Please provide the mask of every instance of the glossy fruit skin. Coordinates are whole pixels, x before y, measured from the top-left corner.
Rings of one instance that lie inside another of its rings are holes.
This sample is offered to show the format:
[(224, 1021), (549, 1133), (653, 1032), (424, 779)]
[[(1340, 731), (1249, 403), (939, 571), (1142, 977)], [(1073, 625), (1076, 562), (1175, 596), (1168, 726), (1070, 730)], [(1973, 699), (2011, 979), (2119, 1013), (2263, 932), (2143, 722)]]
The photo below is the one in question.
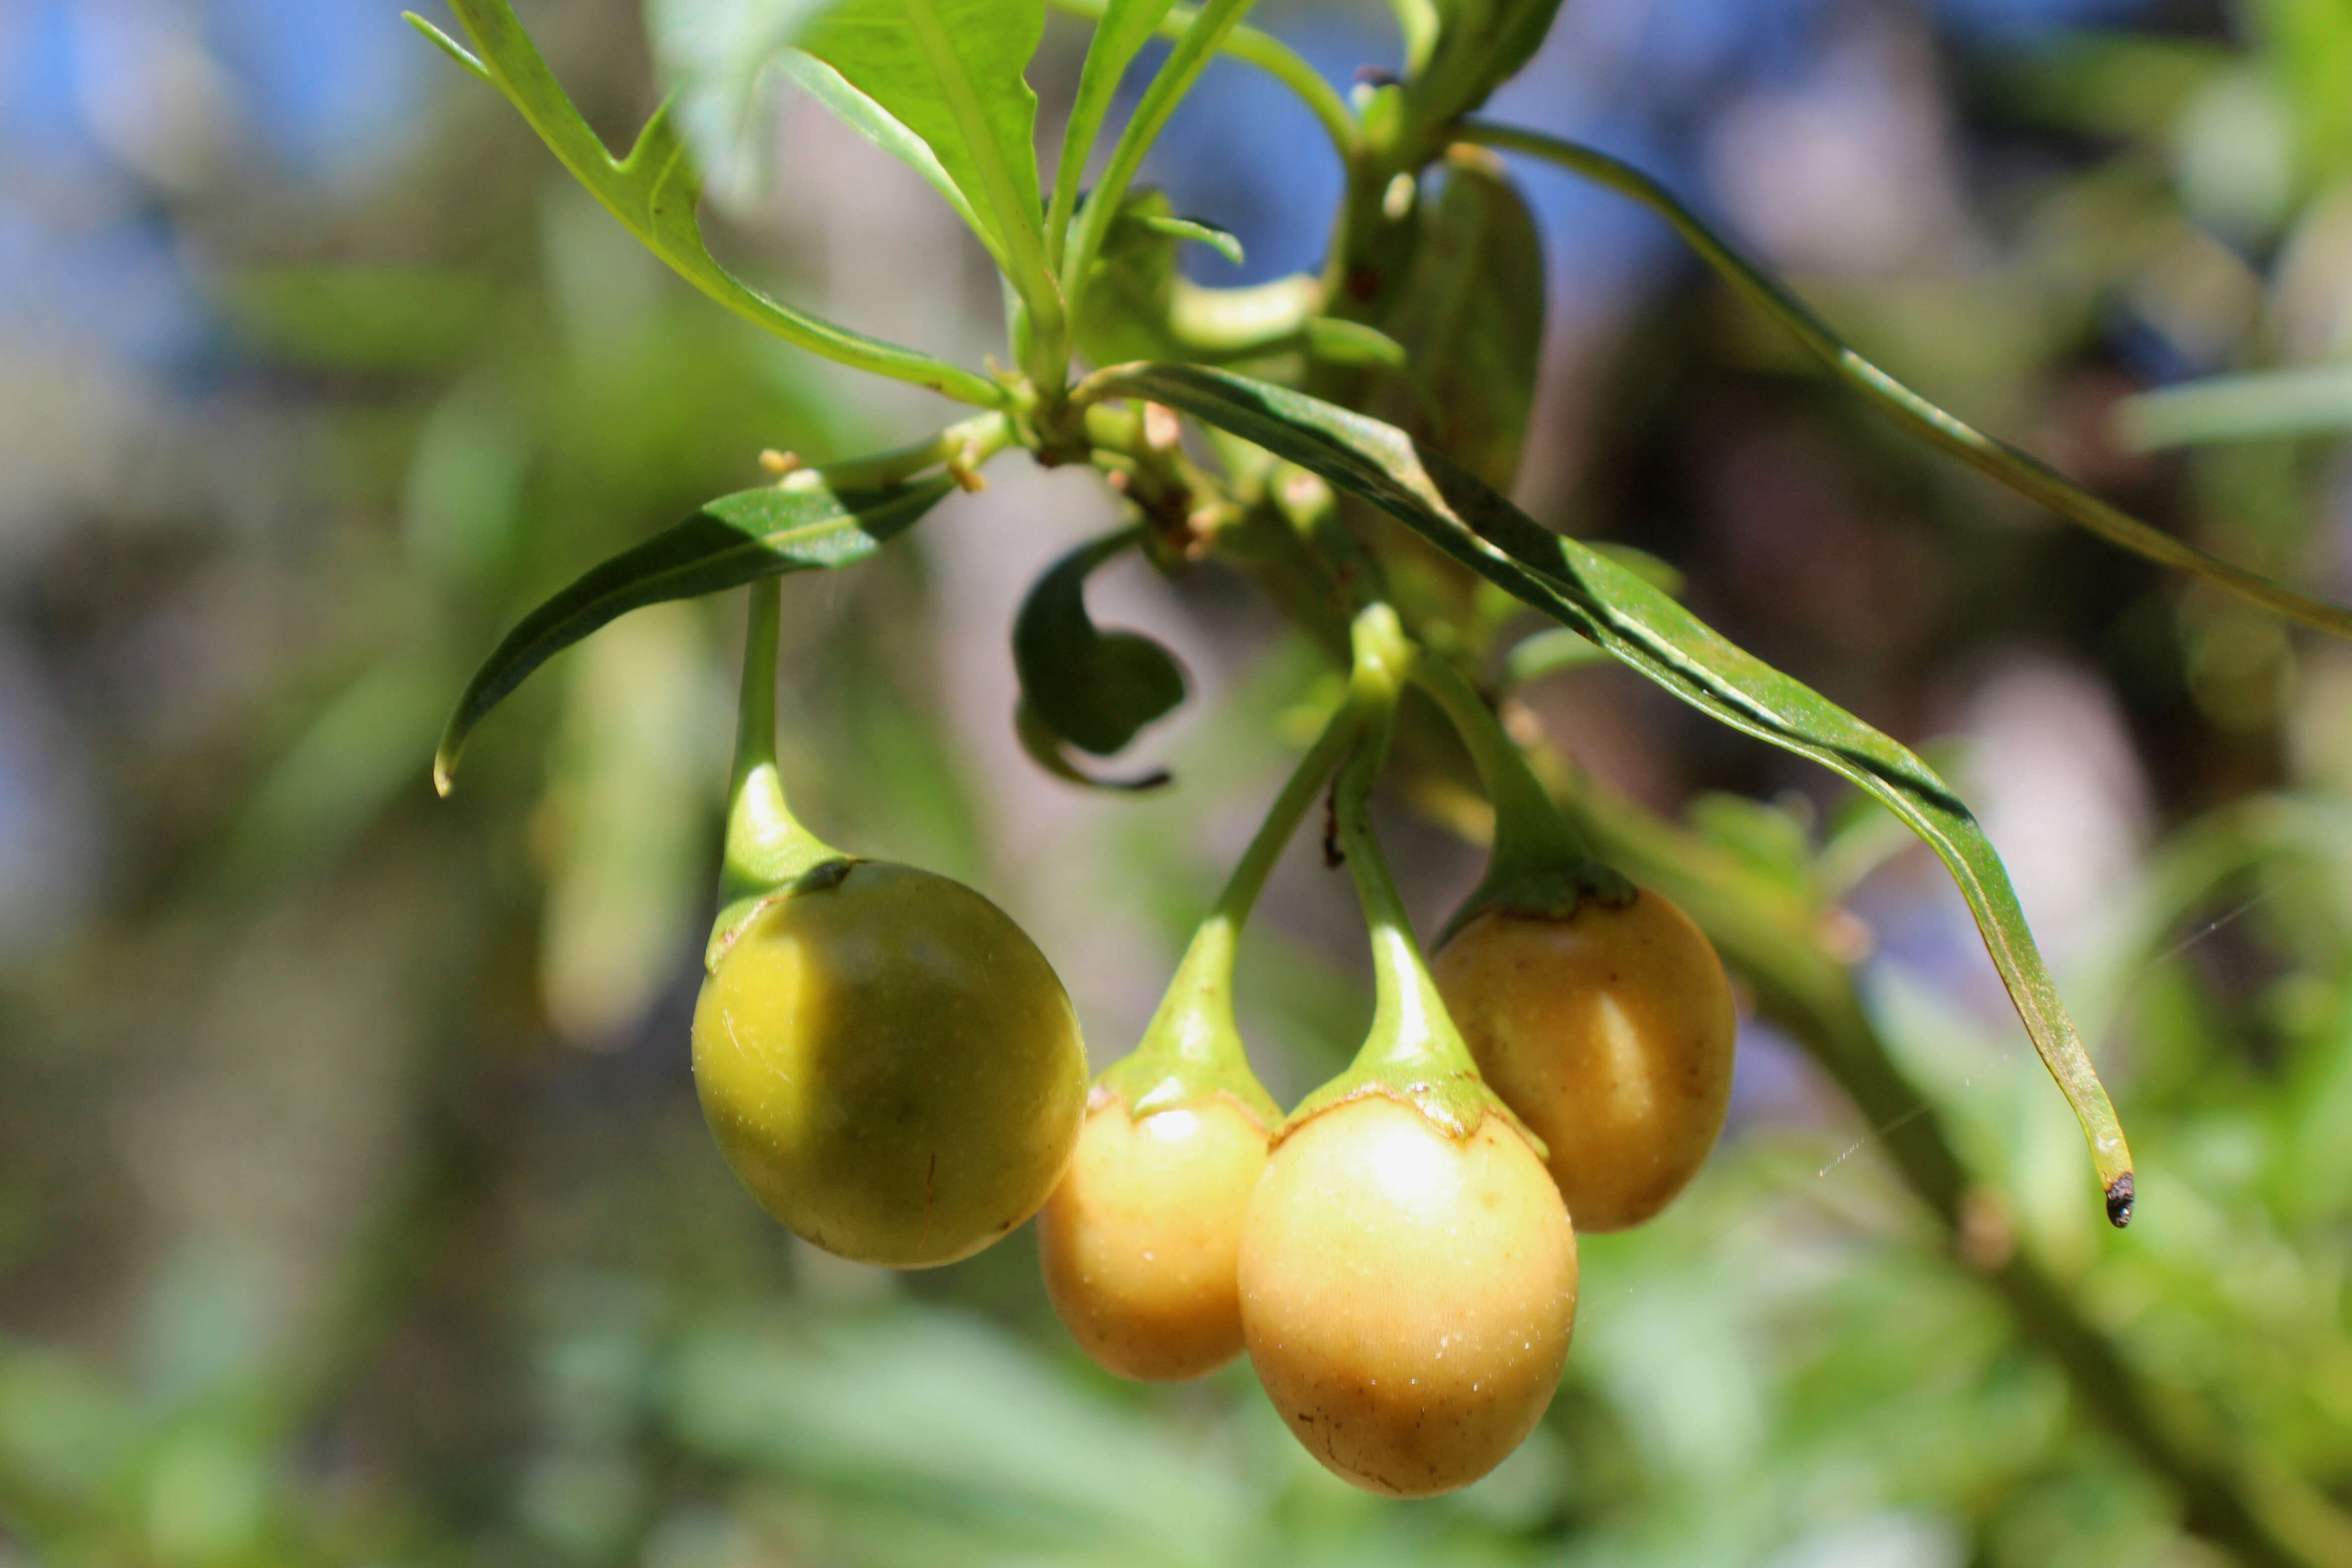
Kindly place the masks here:
[(1655, 892), (1644, 889), (1622, 908), (1590, 900), (1565, 920), (1489, 911), (1475, 916), (1438, 952), (1432, 969), (1442, 997), (1487, 1083), (1549, 1148), (1549, 1166), (1578, 1230), (1586, 1234), (1626, 1228), (1652, 1217), (1680, 1192), (1702, 1165), (1723, 1127), (1731, 1089), (1737, 1016), (1727, 979), (1712, 946), (1679, 908)]
[(979, 894), (951, 880), (906, 866), (856, 861), (828, 885), (820, 878), (761, 911), (705, 979), (692, 1026), (695, 1082), (707, 1121), (730, 1166), (770, 1215), (812, 1243), (846, 1258), (904, 1268), (945, 1264), (979, 1251), (1037, 1211), (1069, 1163), (1084, 1112), (1087, 1077), (1079, 1028), (1065, 991), (1042, 953), (1013, 921)]
[(1286, 1134), (1253, 1195), (1242, 1238), (1239, 1274), (1247, 1350), (1263, 1385), (1292, 1432), (1328, 1469), (1365, 1489), (1400, 1498), (1433, 1495), (1467, 1485), (1493, 1468), (1531, 1432), (1556, 1391), (1572, 1331), (1578, 1274), (1574, 1237), (1559, 1197), (1534, 1150), (1503, 1115), (1488, 1113), (1466, 1140), (1455, 1141), (1406, 1102), (1372, 1093), (1324, 1110)]
[(1250, 1197), (1266, 1163), (1269, 1131), (1234, 1100), (1222, 1094), (1135, 1119), (1118, 1093), (1097, 1089), (1071, 1166), (1039, 1215), (1038, 1237), (1045, 1287), (1058, 1314), (1086, 1353), (1114, 1373), (1140, 1381), (1172, 1382), (1201, 1376), (1233, 1359), (1244, 1347), (1237, 1276), (1240, 1234)]

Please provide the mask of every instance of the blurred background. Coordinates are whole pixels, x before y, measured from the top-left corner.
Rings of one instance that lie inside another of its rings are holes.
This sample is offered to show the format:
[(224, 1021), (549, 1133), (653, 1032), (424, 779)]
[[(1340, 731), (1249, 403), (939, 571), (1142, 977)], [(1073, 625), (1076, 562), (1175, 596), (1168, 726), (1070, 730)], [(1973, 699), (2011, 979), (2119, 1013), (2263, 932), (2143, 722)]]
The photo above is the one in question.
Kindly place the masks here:
[[(1046, 1308), (1026, 1231), (962, 1266), (891, 1277), (798, 1246), (739, 1191), (699, 1125), (685, 1050), (731, 725), (735, 602), (640, 611), (551, 664), (483, 730), (452, 800), (429, 789), (431, 740), (465, 673), (530, 602), (712, 495), (757, 484), (762, 447), (821, 460), (923, 435), (941, 406), (799, 355), (693, 295), (576, 190), (509, 108), (401, 25), (396, 0), (19, 0), (0, 9), (0, 1563), (1714, 1564), (1874, 1568), (2338, 1562), (2352, 1503), (2352, 652), (2167, 577), (1896, 437), (1616, 197), (1528, 168), (1554, 279), (1546, 380), (1519, 499), (1547, 521), (1663, 556), (1724, 632), (1951, 766), (2000, 847), (2136, 1142), (2142, 1217), (2105, 1228), (2080, 1142), (1940, 870), (1822, 774), (1712, 725), (1613, 669), (1549, 675), (1520, 695), (1591, 776), (1744, 865), (1824, 900), (1909, 1101), (1865, 1117), (1771, 1025), (1745, 1025), (1733, 1127), (1695, 1188), (1643, 1232), (1587, 1239), (1577, 1347), (1546, 1426), (1487, 1481), (1439, 1503), (1382, 1503), (1330, 1480), (1283, 1432), (1242, 1367), (1176, 1390), (1120, 1385), (1082, 1360)], [(2171, 531), (2319, 594), (2352, 598), (2352, 9), (2344, 0), (1577, 0), (1495, 114), (1595, 141), (1685, 193), (1898, 375)], [(1195, 700), (1136, 748), (1178, 783), (1141, 799), (1084, 795), (1035, 772), (1012, 737), (1011, 610), (1046, 560), (1115, 516), (1094, 480), (1003, 461), (988, 489), (856, 573), (785, 584), (784, 764), (803, 814), (826, 838), (971, 880), (1031, 928), (1073, 991), (1098, 1067), (1125, 1050), (1286, 763), (1318, 667), (1236, 576), (1116, 567), (1095, 588), (1097, 616), (1152, 630), (1187, 660)], [(712, 227), (730, 263), (856, 327), (977, 363), (1000, 333), (987, 260), (917, 178), (804, 104), (779, 101), (714, 183)], [(1309, 115), (1268, 79), (1221, 63), (1174, 121), (1147, 175), (1248, 246), (1238, 282), (1316, 265), (1339, 174)], [(1264, 1074), (1286, 1100), (1337, 1068), (1370, 1014), (1351, 895), (1303, 846), (1279, 873), (1244, 953), (1244, 1020)], [(1984, 1269), (2023, 1247), (2140, 1401), (2299, 1545), (2271, 1556), (2161, 1464)], [(519, 5), (593, 123), (621, 142), (660, 95), (644, 16), (626, 0)], [(1370, 1), (1268, 0), (1256, 17), (1336, 80), (1396, 60), (1394, 27)], [(1953, 1245), (1884, 1158), (1905, 1124), (1946, 1131), (1992, 1216)], [(1399, 809), (1391, 837), (1411, 896), (1432, 922), (1475, 879), (1477, 853)], [(1033, 72), (1055, 138), (1087, 32), (1057, 17)]]

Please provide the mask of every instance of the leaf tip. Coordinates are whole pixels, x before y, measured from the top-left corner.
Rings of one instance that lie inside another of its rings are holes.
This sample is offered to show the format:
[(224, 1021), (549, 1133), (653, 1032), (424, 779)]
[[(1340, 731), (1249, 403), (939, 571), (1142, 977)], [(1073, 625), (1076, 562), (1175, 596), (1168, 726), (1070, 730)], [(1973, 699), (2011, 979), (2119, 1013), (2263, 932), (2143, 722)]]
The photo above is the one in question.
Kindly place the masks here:
[(2131, 1172), (2126, 1171), (2107, 1184), (2105, 1194), (2107, 1215), (2112, 1226), (2119, 1229), (2127, 1226), (2132, 1217), (2135, 1205), (2135, 1178)]
[(446, 799), (453, 792), (455, 769), (458, 759), (459, 739), (454, 736), (446, 738), (436, 750), (432, 765), (432, 782), (437, 797)]
[(484, 82), (496, 85), (484, 63), (435, 24), (413, 11), (403, 11), (402, 16), (411, 26), (428, 39), (458, 64)]

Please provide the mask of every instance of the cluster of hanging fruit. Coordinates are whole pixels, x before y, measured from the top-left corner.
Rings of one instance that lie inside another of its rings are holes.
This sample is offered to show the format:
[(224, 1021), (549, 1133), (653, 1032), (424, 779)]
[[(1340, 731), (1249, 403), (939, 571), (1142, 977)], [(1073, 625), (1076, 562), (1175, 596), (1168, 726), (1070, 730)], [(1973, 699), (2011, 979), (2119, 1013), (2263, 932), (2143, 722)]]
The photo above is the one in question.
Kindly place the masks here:
[[(931, 873), (843, 856), (816, 841), (786, 811), (772, 755), (774, 586), (757, 584), (721, 900), (693, 1028), (695, 1078), (708, 1121), (730, 1166), (770, 1214), (815, 1245), (858, 1260), (913, 1268), (961, 1259), (1036, 1215), (1045, 1279), (1057, 1310), (1085, 1352), (1115, 1373), (1156, 1382), (1197, 1377), (1246, 1350), (1265, 1390), (1300, 1441), (1335, 1474), (1385, 1495), (1430, 1496), (1486, 1475), (1528, 1435), (1550, 1402), (1570, 1345), (1579, 1279), (1574, 1229), (1613, 1230), (1649, 1219), (1688, 1182), (1718, 1136), (1728, 1098), (1735, 1020), (1729, 988), (1713, 949), (1679, 910), (1591, 859), (1477, 694), (1447, 664), (1413, 647), (1385, 605), (1356, 617), (1349, 691), (1285, 788), (1187, 952), (1139, 1047), (1087, 1087), (1084, 1048), (1069, 1000), (1044, 956), (1008, 917), (973, 891)], [(1354, 1065), (1284, 1117), (1248, 1066), (1232, 1004), (1236, 936), (1276, 858), (1328, 785), (1340, 847), (1367, 916), (1377, 988), (1374, 1023)], [(1495, 854), (1487, 875), (1425, 963), (1373, 836), (1369, 812), (1402, 689), (1417, 681), (1463, 730), (1497, 810)]]

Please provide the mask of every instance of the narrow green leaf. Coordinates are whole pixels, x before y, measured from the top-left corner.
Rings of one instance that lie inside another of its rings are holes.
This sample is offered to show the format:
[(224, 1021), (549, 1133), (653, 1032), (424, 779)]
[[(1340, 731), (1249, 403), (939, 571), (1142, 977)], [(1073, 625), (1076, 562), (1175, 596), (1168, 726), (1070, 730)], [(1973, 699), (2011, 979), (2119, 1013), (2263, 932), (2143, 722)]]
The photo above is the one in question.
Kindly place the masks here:
[(1169, 12), (1172, 0), (1105, 0), (1082, 69), (1079, 85), (1065, 131), (1046, 226), (1051, 260), (1060, 266), (1070, 221), (1075, 214), (1086, 164), (1127, 68)]
[(1043, 210), (1034, 144), (1036, 99), (1022, 74), (1044, 35), (1044, 0), (848, 0), (817, 14), (794, 41), (802, 50), (824, 61), (927, 144), (1007, 262), (1006, 274), (1034, 316), (1060, 319), (1060, 299), (1045, 260)]
[[(1560, 0), (1412, 0), (1412, 9), (1433, 12), (1434, 29), (1429, 48), (1412, 66), (1404, 88), (1409, 135), (1441, 134), (1462, 116), (1479, 108), (1495, 89), (1522, 69), (1542, 43), (1559, 7)], [(1411, 14), (1401, 5), (1400, 15)]]
[(785, 76), (866, 140), (915, 169), (952, 206), (1003, 268), (1006, 263), (1002, 243), (975, 213), (970, 201), (929, 144), (871, 97), (859, 90), (828, 63), (797, 48), (786, 48), (776, 57), (775, 66)]
[(2135, 450), (2144, 451), (2190, 444), (2352, 431), (2352, 364), (2273, 370), (2204, 378), (2126, 398), (2115, 409), (2114, 423), (2122, 440)]
[(1140, 215), (1129, 216), (1121, 221), (1135, 221), (1152, 232), (1180, 240), (1203, 244), (1237, 268), (1244, 263), (1244, 252), (1237, 237), (1229, 230), (1206, 221), (1178, 216)]
[(1146, 90), (1123, 132), (1100, 178), (1079, 213), (1076, 234), (1068, 252), (1064, 274), (1070, 290), (1072, 313), (1076, 314), (1094, 261), (1113, 223), (1125, 208), (1128, 190), (1150, 146), (1196, 79), (1249, 9), (1254, 0), (1211, 0), (1191, 22)]
[(546, 659), (630, 610), (664, 601), (705, 595), (769, 576), (846, 566), (865, 559), (920, 518), (956, 485), (942, 476), (884, 489), (835, 491), (820, 486), (769, 487), (719, 498), (693, 516), (593, 568), (527, 615), (500, 642), (468, 682), (443, 733), (435, 762), (436, 787), (446, 795), (463, 743), (481, 719)]
[(666, 105), (647, 121), (626, 158), (615, 160), (572, 105), (505, 0), (450, 0), (451, 6), (477, 47), (481, 75), (506, 96), (570, 172), (639, 239), (682, 276), (715, 300), (800, 347), (868, 372), (925, 386), (968, 404), (991, 408), (1005, 406), (1009, 395), (994, 382), (924, 353), (855, 332), (774, 300), (735, 279), (709, 255), (697, 218), (700, 180)]
[(1304, 342), (1311, 357), (1329, 363), (1346, 365), (1375, 365), (1390, 369), (1404, 369), (1408, 360), (1407, 349), (1394, 339), (1370, 325), (1331, 316), (1315, 316), (1303, 323)]
[(2145, 558), (2231, 591), (2284, 616), (2340, 637), (2352, 637), (2352, 610), (2306, 595), (2179, 541), (2101, 500), (2039, 459), (1963, 422), (1921, 396), (1855, 352), (1788, 289), (1747, 260), (1658, 184), (1630, 165), (1593, 149), (1533, 132), (1473, 121), (1456, 128), (1463, 140), (1537, 156), (1597, 181), (1651, 207), (1750, 303), (1775, 319), (1823, 363), (1910, 432), (2069, 520)]
[(496, 80), (480, 60), (433, 23), (413, 12), (403, 12), (404, 19), (461, 67), (486, 83), (496, 86)]
[(1940, 856), (1971, 909), (1988, 949), (2040, 1054), (2081, 1120), (2116, 1224), (2129, 1217), (2132, 1165), (2122, 1131), (2031, 934), (2000, 861), (1975, 819), (1945, 783), (1910, 751), (1722, 637), (1652, 584), (1580, 542), (1550, 533), (1475, 478), (1391, 426), (1302, 395), (1202, 367), (1159, 365), (1118, 368), (1093, 380), (1102, 395), (1148, 397), (1230, 431), (1386, 510), (1448, 554), (1723, 722), (1831, 768), (1880, 798)]
[(1423, 205), (1413, 258), (1383, 326), (1409, 358), (1411, 377), (1391, 378), (1369, 408), (1467, 468), (1492, 487), (1507, 491), (1517, 475), (1534, 401), (1544, 339), (1547, 269), (1536, 222), (1497, 156), (1481, 148), (1457, 147), (1449, 152), (1436, 199)]
[(1071, 550), (1051, 564), (1030, 589), (1017, 613), (1013, 632), (1013, 658), (1026, 710), (1044, 727), (1087, 753), (1106, 757), (1123, 750), (1139, 731), (1181, 704), (1187, 689), (1182, 669), (1162, 646), (1137, 633), (1099, 629), (1085, 606), (1084, 587), (1093, 571), (1136, 544), (1136, 531), (1123, 530)]
[[(1219, 44), (1219, 52), (1258, 68), (1292, 89), (1318, 119), (1342, 161), (1351, 157), (1360, 138), (1358, 123), (1345, 99), (1306, 59), (1274, 37), (1246, 26), (1235, 26)], [(1180, 3), (1166, 10), (1153, 29), (1159, 37), (1171, 40), (1181, 39), (1198, 16), (1197, 8)], [(1055, 9), (1101, 24), (1108, 13), (1110, 0), (1048, 0)]]
[(1318, 280), (1301, 276), (1240, 289), (1204, 288), (1183, 279), (1178, 266), (1179, 247), (1208, 227), (1174, 216), (1165, 194), (1148, 186), (1129, 190), (1122, 211), (1109, 226), (1083, 289), (1071, 289), (1077, 307), (1070, 321), (1078, 347), (1097, 366), (1140, 359), (1235, 364), (1305, 348), (1306, 321), (1322, 300)]

